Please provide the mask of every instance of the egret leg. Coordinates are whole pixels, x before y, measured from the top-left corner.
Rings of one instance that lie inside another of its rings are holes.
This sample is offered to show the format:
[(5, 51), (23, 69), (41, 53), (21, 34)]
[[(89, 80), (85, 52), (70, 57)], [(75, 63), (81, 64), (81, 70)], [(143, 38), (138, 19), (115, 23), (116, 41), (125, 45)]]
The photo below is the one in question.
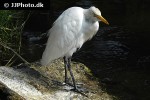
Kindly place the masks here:
[(68, 60), (65, 56), (64, 58), (64, 62), (65, 72), (65, 83), (69, 83), (68, 80), (67, 72), (68, 68)]
[(71, 63), (70, 65), (71, 61), (71, 57), (69, 58), (68, 59), (68, 69), (70, 73), (72, 80), (74, 88), (75, 91), (77, 89), (75, 80), (71, 69)]

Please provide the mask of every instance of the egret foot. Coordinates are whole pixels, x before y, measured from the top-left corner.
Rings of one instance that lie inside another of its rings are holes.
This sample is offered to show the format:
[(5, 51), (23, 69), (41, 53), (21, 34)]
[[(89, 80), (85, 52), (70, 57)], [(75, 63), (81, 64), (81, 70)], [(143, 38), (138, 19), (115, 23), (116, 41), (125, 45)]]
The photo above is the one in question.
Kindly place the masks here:
[(80, 92), (88, 93), (89, 91), (85, 88), (81, 87), (78, 87), (71, 89), (71, 91)]
[(64, 83), (69, 85), (69, 79), (67, 78), (66, 77)]
[(89, 97), (85, 94), (90, 92), (86, 89), (84, 88), (76, 88), (78, 87), (71, 89), (70, 91), (76, 92), (87, 97)]
[(64, 82), (63, 81), (62, 85), (68, 87), (72, 87), (73, 85), (71, 83), (67, 82), (68, 83)]
[(75, 86), (72, 84), (68, 82), (69, 83), (63, 83), (73, 87), (77, 86), (75, 87), (82, 88), (84, 84), (85, 83), (76, 83), (76, 85)]

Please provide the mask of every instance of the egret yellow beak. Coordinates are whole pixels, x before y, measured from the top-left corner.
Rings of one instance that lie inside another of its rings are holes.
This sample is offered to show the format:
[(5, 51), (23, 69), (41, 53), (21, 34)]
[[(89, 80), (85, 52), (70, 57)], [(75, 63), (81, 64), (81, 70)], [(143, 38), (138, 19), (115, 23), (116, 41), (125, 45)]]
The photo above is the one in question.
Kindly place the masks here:
[(102, 16), (96, 15), (96, 17), (106, 24), (109, 25), (108, 21), (104, 18)]

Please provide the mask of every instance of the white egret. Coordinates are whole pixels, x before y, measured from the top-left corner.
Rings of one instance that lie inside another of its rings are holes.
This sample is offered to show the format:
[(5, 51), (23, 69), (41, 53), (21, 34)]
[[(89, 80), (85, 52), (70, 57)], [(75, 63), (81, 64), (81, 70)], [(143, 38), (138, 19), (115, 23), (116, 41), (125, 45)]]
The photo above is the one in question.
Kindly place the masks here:
[(75, 91), (76, 89), (76, 85), (75, 80), (73, 74), (71, 70), (70, 61), (71, 63), (71, 58), (74, 52), (75, 52), (82, 47), (82, 46), (86, 41), (91, 39), (97, 32), (99, 28), (99, 24), (98, 21), (101, 21), (105, 23), (105, 24), (109, 24), (106, 19), (103, 18), (99, 9), (93, 6), (88, 9), (84, 9), (80, 7), (73, 7), (69, 8), (62, 13), (54, 23), (52, 27), (49, 31), (49, 37), (47, 43), (46, 48), (42, 56), (41, 63), (43, 65), (49, 65), (51, 61), (56, 59), (62, 57), (64, 58), (65, 72), (65, 83), (68, 83), (67, 70), (69, 70), (73, 82), (74, 88)]

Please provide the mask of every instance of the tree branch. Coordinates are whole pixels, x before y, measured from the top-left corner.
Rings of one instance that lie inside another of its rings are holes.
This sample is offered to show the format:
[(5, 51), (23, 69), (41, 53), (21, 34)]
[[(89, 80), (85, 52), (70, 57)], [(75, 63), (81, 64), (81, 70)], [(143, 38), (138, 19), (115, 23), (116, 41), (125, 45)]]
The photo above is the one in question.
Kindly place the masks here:
[(26, 63), (24, 64), (31, 64), (22, 57), (15, 51), (11, 48), (4, 44), (5, 43), (0, 42), (0, 46), (1, 45), (5, 48), (9, 49), (10, 50), (16, 55), (23, 61)]

